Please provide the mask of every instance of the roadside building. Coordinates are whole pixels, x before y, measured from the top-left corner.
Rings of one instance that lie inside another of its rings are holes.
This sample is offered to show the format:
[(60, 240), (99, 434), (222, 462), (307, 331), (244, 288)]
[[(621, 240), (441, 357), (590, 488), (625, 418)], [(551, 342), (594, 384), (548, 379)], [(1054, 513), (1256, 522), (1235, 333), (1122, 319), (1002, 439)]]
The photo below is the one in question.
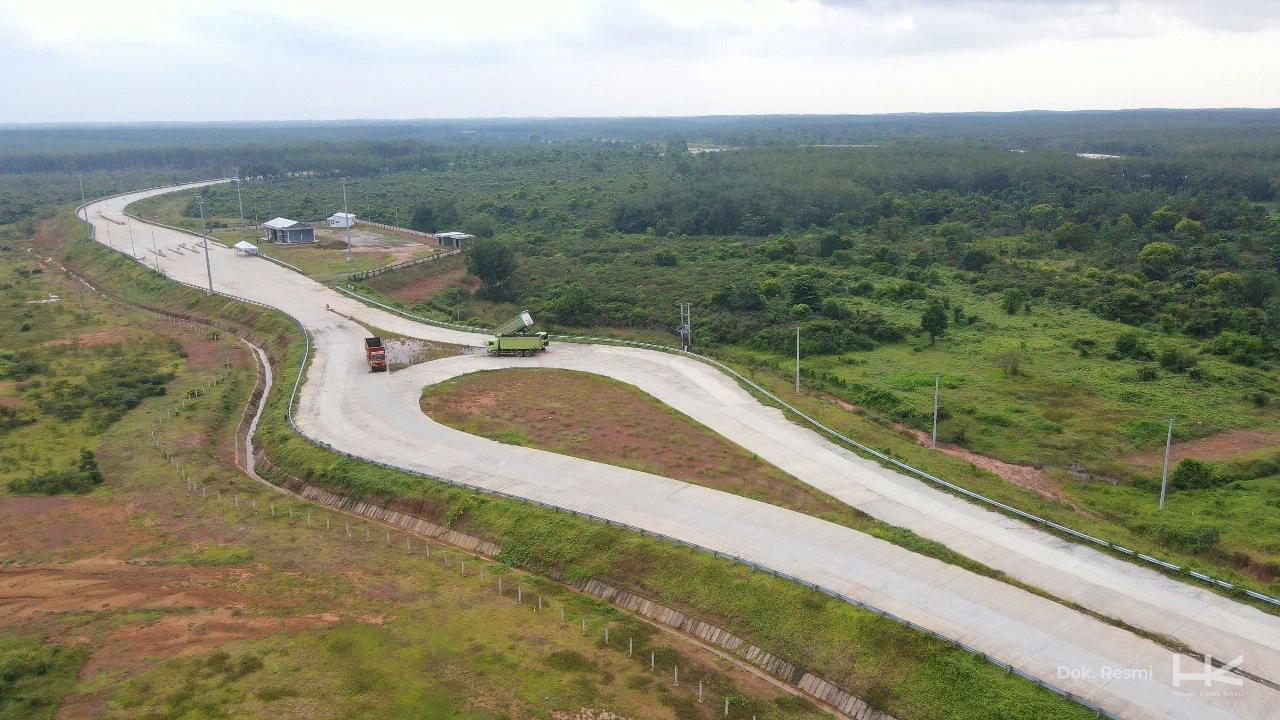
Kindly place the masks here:
[(474, 239), (474, 235), (456, 231), (436, 233), (435, 236), (439, 245), (460, 249), (463, 247), (463, 243)]
[(314, 228), (308, 224), (284, 218), (278, 217), (263, 223), (262, 227), (265, 231), (264, 240), (268, 242), (289, 244), (314, 242)]
[(343, 212), (339, 212), (332, 215), (328, 218), (329, 228), (343, 229), (351, 227), (355, 224), (356, 218), (354, 214)]

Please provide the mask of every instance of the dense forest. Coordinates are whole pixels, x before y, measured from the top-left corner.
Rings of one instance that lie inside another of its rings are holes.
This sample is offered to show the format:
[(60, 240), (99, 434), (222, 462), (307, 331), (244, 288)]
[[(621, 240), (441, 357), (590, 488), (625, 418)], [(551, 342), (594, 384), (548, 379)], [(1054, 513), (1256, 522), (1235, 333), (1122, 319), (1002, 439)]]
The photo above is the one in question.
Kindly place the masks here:
[[(623, 335), (674, 343), (678, 301), (692, 303), (694, 348), (761, 372), (789, 373), (797, 327), (808, 384), (862, 412), (877, 427), (928, 429), (935, 375), (943, 387), (939, 440), (1046, 473), (1070, 502), (1168, 548), (1220, 555), (1268, 583), (1280, 572), (1280, 550), (1249, 539), (1275, 524), (1280, 462), (1265, 441), (1239, 457), (1188, 467), (1175, 476), (1185, 510), (1175, 517), (1148, 514), (1154, 474), (1132, 457), (1162, 445), (1170, 416), (1178, 440), (1240, 430), (1280, 432), (1280, 244), (1280, 111), (1148, 111), (1117, 113), (408, 122), (351, 124), (0, 128), (0, 227), (16, 238), (57, 204), (79, 199), (80, 179), (90, 196), (187, 179), (239, 175), (243, 182), (203, 190), (209, 227), (254, 224), (278, 215), (315, 222), (342, 208), (344, 177), (350, 209), (361, 218), (425, 231), (464, 230), (478, 236), (462, 269), (415, 294), (416, 274), (387, 274), (358, 288), (416, 312), (492, 325), (524, 306), (548, 329)], [(191, 192), (182, 199), (179, 220), (193, 227), (198, 208)]]

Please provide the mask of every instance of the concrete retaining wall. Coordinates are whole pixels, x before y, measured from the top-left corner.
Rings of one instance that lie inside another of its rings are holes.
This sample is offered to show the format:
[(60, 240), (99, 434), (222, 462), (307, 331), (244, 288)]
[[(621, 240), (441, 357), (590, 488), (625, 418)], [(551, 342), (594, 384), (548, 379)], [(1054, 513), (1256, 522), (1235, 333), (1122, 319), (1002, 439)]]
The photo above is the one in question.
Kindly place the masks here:
[[(589, 579), (583, 582), (570, 583), (578, 589), (641, 616), (688, 634), (716, 647), (721, 648), (795, 687), (846, 716), (858, 720), (895, 720), (892, 716), (874, 709), (844, 689), (796, 664), (772, 654), (724, 629), (675, 609), (650, 600), (633, 592), (615, 587), (597, 579)], [(294, 489), (301, 496), (316, 503), (385, 522), (438, 539), (449, 544), (486, 557), (496, 557), (502, 549), (495, 543), (433, 523), (418, 517), (333, 493), (307, 484), (299, 483)]]

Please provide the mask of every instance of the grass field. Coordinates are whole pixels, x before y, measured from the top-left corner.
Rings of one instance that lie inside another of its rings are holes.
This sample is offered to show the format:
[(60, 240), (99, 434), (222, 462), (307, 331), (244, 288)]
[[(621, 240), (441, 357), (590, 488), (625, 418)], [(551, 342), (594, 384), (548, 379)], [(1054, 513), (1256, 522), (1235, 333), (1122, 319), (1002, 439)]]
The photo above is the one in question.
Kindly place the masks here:
[[(354, 717), (553, 717), (587, 708), (646, 718), (719, 717), (719, 699), (730, 696), (736, 717), (814, 718), (823, 713), (735, 666), (552, 582), (472, 558), (465, 577), (459, 572), (456, 552), (447, 564), (416, 539), (407, 553), (398, 535), (388, 547), (376, 527), (366, 542), (363, 523), (348, 538), (345, 519), (281, 497), (245, 478), (230, 465), (230, 437), (255, 375), (247, 347), (201, 328), (166, 323), (87, 293), (84, 324), (42, 322), (41, 342), (74, 338), (86, 327), (127, 327), (165, 337), (176, 348), (167, 395), (147, 398), (96, 433), (68, 425), (63, 434), (95, 450), (106, 482), (85, 496), (0, 496), (0, 542), (6, 561), (5, 584), (24, 589), (0, 618), (1, 718), (51, 718), (58, 707), (70, 715), (115, 718), (194, 717)], [(207, 494), (192, 493), (152, 442), (152, 433), (188, 476), (207, 487)], [(54, 288), (69, 280), (51, 271), (26, 278)], [(688, 681), (677, 689), (662, 677), (675, 664)], [(703, 679), (714, 703), (696, 704), (696, 680)], [(659, 673), (648, 672), (648, 651), (658, 655)], [(506, 578), (506, 593), (498, 594), (493, 582), (499, 574)], [(516, 603), (514, 588), (522, 587), (529, 603)], [(625, 639), (635, 642), (635, 656), (626, 655)], [(5, 256), (0, 267), (12, 270), (14, 257)], [(572, 623), (560, 625), (561, 606)], [(0, 338), (7, 349), (16, 334)]]
[[(517, 502), (466, 492), (421, 478), (338, 457), (295, 436), (283, 420), (284, 392), (271, 394), (258, 438), (274, 463), (315, 484), (401, 506), (415, 513), (498, 542), (503, 547), (502, 562), (571, 578), (600, 577), (728, 627), (744, 637), (830, 677), (840, 678), (853, 692), (902, 718), (1084, 718), (1087, 711), (962, 651), (815, 592), (691, 550)], [(50, 232), (50, 242), (75, 266), (132, 297), (238, 323), (254, 336), (270, 339), (278, 378), (292, 376), (300, 359), (302, 341), (279, 315), (169, 285), (101, 248), (73, 240), (76, 226), (68, 220), (60, 233)]]

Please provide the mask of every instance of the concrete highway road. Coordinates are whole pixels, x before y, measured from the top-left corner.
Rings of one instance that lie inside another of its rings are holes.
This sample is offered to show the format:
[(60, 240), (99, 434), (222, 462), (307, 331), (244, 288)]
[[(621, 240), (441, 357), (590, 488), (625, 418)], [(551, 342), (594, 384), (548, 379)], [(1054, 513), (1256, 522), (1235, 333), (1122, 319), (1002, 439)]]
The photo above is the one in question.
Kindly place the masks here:
[[(1271, 685), (1233, 676), (1242, 685), (1186, 680), (1174, 687), (1174, 655), (1167, 648), (1055, 602), (830, 523), (770, 505), (659, 476), (492, 441), (453, 430), (428, 419), (417, 406), (422, 386), (471, 371), (516, 366), (564, 367), (599, 373), (636, 385), (804, 481), (876, 517), (935, 540), (1019, 580), (1098, 613), (1228, 661), (1242, 655), (1241, 670), (1270, 681), (1280, 681), (1280, 618), (999, 515), (854, 455), (755, 401), (730, 378), (694, 359), (630, 348), (555, 343), (547, 354), (527, 359), (466, 355), (425, 363), (391, 374), (369, 374), (362, 351), (363, 328), (345, 315), (403, 335), (476, 346), (486, 337), (417, 323), (367, 306), (275, 264), (210, 245), (215, 289), (278, 307), (299, 320), (314, 337), (316, 354), (295, 417), (306, 434), (355, 455), (639, 526), (766, 565), (895, 614), (993, 656), (1126, 718), (1280, 718), (1280, 692)], [(205, 285), (205, 260), (191, 235), (156, 227), (160, 272), (193, 284)], [(168, 189), (137, 193), (90, 204), (86, 210), (100, 241), (129, 254), (127, 227), (119, 225), (126, 204)], [(140, 261), (155, 267), (149, 232), (132, 220)], [(1199, 662), (1182, 655), (1182, 673), (1201, 671)]]

